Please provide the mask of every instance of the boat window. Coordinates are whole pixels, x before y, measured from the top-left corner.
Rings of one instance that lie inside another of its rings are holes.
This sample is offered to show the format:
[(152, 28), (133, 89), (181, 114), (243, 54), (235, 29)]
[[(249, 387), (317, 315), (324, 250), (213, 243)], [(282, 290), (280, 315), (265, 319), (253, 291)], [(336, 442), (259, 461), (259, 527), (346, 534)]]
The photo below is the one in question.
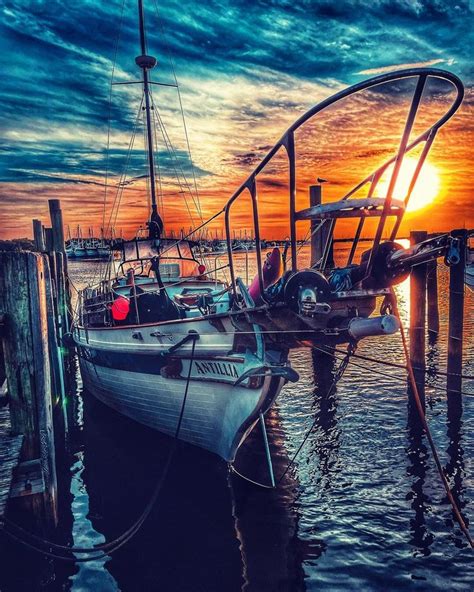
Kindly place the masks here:
[(136, 273), (149, 275), (150, 269), (150, 265), (149, 260), (160, 255), (160, 271), (164, 280), (179, 277), (193, 277), (199, 275), (198, 262), (194, 257), (189, 242), (183, 242), (178, 243), (172, 239), (151, 239), (149, 240), (139, 240), (127, 241), (123, 243), (124, 262), (127, 262), (127, 267), (133, 267)]
[(139, 258), (138, 253), (137, 246), (137, 242), (135, 241), (128, 241), (123, 243), (123, 257), (124, 261), (135, 260)]
[(137, 242), (138, 255), (140, 259), (149, 259), (155, 257), (159, 254), (163, 247), (163, 243), (158, 239), (152, 239), (154, 240), (138, 241)]
[(161, 253), (163, 258), (176, 258), (195, 259), (189, 242), (182, 242), (178, 243), (172, 239), (151, 239), (149, 240), (140, 240), (124, 241), (123, 246), (124, 260), (129, 261), (139, 259), (149, 259), (155, 257)]

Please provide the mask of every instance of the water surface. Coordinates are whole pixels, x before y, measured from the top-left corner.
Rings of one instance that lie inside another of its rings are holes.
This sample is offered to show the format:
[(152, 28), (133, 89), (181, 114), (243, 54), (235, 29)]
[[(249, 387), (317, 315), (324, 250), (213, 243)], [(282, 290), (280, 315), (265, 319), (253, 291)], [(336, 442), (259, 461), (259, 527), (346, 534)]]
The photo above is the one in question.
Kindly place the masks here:
[[(357, 360), (348, 368), (335, 393), (326, 395), (335, 369), (331, 359), (316, 351), (298, 350), (291, 353), (292, 366), (300, 373), (301, 381), (285, 387), (267, 420), (276, 474), (281, 475), (312, 422), (315, 426), (293, 469), (275, 491), (260, 489), (229, 475), (226, 464), (212, 454), (181, 444), (175, 457), (162, 494), (142, 529), (129, 543), (107, 559), (87, 564), (61, 564), (33, 555), (10, 543), (1, 549), (0, 590), (6, 592), (22, 590), (123, 591), (149, 590), (182, 591), (387, 590), (471, 590), (474, 573), (473, 557), (454, 519), (425, 438), (407, 425), (406, 379), (403, 371)], [(59, 471), (61, 527), (56, 535), (58, 541), (82, 545), (103, 542), (121, 534), (133, 521), (147, 503), (167, 457), (171, 440), (112, 412), (82, 390), (79, 376), (75, 404), (79, 423), (72, 436), (71, 448)], [(443, 379), (435, 373), (446, 368), (447, 302), (448, 269), (439, 266), (441, 328), (439, 340), (427, 344), (429, 366), (432, 371), (427, 390), (427, 415), (440, 456), (465, 516), (472, 518), (474, 489), (474, 382), (464, 381), (463, 418), (449, 417)], [(269, 483), (258, 427), (247, 442), (239, 459), (239, 469), (252, 478)], [(403, 360), (399, 334), (386, 338), (370, 338), (360, 344), (359, 353), (399, 362)], [(464, 373), (474, 375), (473, 293), (466, 293)], [(74, 262), (69, 266), (74, 283), (80, 288), (97, 273), (94, 263)], [(397, 289), (405, 322), (407, 318), (408, 286), (407, 282)]]

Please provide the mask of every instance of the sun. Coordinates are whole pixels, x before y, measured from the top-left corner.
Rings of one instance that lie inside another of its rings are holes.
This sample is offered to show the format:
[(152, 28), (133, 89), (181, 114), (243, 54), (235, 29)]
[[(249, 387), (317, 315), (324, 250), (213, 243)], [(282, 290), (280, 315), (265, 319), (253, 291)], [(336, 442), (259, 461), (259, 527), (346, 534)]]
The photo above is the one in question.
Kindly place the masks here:
[[(406, 212), (413, 212), (421, 209), (431, 204), (436, 198), (438, 194), (440, 186), (439, 174), (437, 168), (431, 163), (425, 162), (421, 170), (407, 206)], [(416, 158), (405, 157), (400, 170), (393, 195), (394, 199), (404, 200), (408, 192), (409, 186), (418, 162)], [(376, 193), (380, 197), (386, 196), (390, 180), (393, 169), (393, 165), (386, 170), (386, 171), (377, 186)]]

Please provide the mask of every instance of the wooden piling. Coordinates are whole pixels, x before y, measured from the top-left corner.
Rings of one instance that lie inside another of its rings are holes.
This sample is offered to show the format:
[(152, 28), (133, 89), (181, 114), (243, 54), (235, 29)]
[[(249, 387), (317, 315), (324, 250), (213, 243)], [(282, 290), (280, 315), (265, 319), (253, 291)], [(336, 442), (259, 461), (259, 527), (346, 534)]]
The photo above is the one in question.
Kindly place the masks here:
[(447, 386), (448, 402), (458, 405), (462, 408), (462, 400), (461, 396), (462, 384), (462, 364), (463, 342), (464, 314), (464, 280), (466, 261), (466, 248), (468, 237), (468, 231), (464, 229), (459, 229), (451, 232), (451, 235), (459, 240), (460, 256), (459, 263), (450, 267), (449, 298), (448, 352), (447, 373), (448, 371)]
[[(415, 378), (418, 390), (423, 407), (425, 409), (425, 373), (426, 369), (425, 362), (425, 343), (426, 301), (427, 277), (426, 263), (412, 268), (410, 279), (410, 359), (414, 369)], [(410, 234), (410, 245), (414, 245), (427, 239), (427, 231), (412, 231)], [(411, 387), (409, 387), (409, 405), (411, 409), (415, 409), (415, 404)]]
[[(317, 232), (316, 229), (321, 222), (320, 218), (319, 219), (311, 220), (310, 226), (311, 232), (311, 266), (315, 265), (323, 256), (329, 233), (329, 224), (327, 223), (323, 225)], [(322, 185), (312, 185), (310, 188), (309, 200), (310, 198), (310, 207), (317, 206), (322, 203)], [(331, 244), (331, 249), (328, 257), (327, 266), (331, 267), (334, 264), (333, 259), (333, 248)]]
[(33, 226), (34, 242), (36, 251), (40, 252), (44, 252), (46, 250), (44, 237), (43, 226), (41, 221), (37, 219), (33, 219)]
[(53, 251), (53, 233), (52, 228), (46, 227), (44, 228), (45, 244), (45, 249), (48, 253)]
[[(64, 371), (64, 365), (61, 350), (60, 316), (58, 308), (58, 285), (53, 280), (55, 272), (55, 268), (51, 269), (47, 259), (45, 267), (45, 276), (47, 308), (48, 348), (51, 373), (51, 387), (53, 422), (55, 437), (56, 452), (59, 453), (65, 449), (66, 445), (68, 430), (68, 422), (66, 412), (66, 393)], [(56, 254), (53, 252), (53, 259)]]
[(63, 225), (62, 212), (59, 199), (50, 199), (48, 202), (51, 222), (52, 236), (52, 248), (51, 250), (65, 254), (65, 245)]
[(437, 262), (436, 260), (427, 263), (427, 299), (428, 307), (427, 311), (428, 329), (429, 333), (438, 335), (439, 331), (439, 319), (438, 296)]
[(3, 333), (3, 344), (9, 397), (12, 435), (24, 434), (22, 460), (40, 466), (45, 488), (43, 495), (32, 494), (22, 498), (25, 504), (37, 518), (42, 519), (49, 525), (55, 525), (57, 521), (57, 490), (51, 394), (50, 369), (48, 347), (47, 299), (45, 277), (46, 256), (29, 252), (0, 252), (0, 312), (5, 314), (5, 325)]

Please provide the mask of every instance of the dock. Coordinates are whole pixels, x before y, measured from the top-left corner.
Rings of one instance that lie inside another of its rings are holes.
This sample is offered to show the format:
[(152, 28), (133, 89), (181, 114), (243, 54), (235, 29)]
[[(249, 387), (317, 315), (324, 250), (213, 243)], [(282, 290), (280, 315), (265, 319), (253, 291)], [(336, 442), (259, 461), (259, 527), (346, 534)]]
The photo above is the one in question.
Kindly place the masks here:
[(0, 359), (0, 380), (2, 384), (0, 402), (0, 519), (4, 516), (11, 500), (17, 509), (30, 513), (35, 520), (48, 528), (57, 524), (57, 492), (56, 457), (67, 445), (69, 422), (65, 377), (70, 352), (62, 343), (62, 337), (70, 325), (70, 298), (60, 204), (58, 200), (49, 200), (52, 228), (50, 241), (44, 241), (45, 233), (35, 220), (33, 227), (36, 241), (36, 251), (0, 251), (0, 339), (2, 344)]

